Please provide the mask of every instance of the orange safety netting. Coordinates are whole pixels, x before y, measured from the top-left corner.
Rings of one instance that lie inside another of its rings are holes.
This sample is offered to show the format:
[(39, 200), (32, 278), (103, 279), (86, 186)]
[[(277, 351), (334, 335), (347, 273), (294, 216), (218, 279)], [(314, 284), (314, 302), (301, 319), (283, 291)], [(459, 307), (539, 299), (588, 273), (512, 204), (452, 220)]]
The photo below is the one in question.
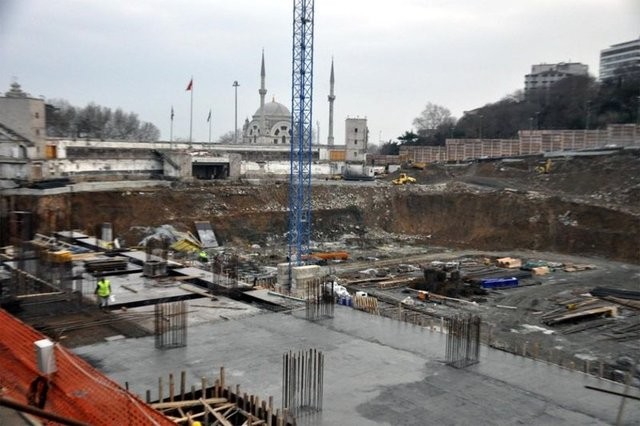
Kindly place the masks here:
[[(54, 349), (57, 371), (51, 375), (44, 410), (72, 419), (94, 425), (175, 425), (170, 420), (102, 374), (79, 357), (57, 343)], [(0, 395), (27, 405), (30, 385), (40, 374), (38, 370), (34, 342), (47, 337), (0, 309)]]

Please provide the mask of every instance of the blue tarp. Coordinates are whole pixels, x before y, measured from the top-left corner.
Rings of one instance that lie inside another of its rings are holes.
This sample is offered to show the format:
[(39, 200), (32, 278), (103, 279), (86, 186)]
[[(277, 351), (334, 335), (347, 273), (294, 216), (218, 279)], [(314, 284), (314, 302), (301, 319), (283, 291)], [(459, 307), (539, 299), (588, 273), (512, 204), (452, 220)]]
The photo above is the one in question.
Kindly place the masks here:
[(497, 288), (514, 287), (518, 287), (518, 279), (514, 277), (508, 277), (503, 278), (497, 278), (481, 279), (481, 288)]

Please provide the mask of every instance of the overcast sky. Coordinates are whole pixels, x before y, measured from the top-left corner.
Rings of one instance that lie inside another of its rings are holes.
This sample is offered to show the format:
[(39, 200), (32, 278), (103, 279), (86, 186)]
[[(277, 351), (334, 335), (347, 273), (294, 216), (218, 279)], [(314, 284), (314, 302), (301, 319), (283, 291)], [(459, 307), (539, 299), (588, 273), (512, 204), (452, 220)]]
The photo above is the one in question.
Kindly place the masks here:
[[(265, 50), (268, 97), (291, 107), (292, 1), (288, 0), (54, 0), (0, 0), (0, 91), (5, 93), (14, 77), (32, 97), (61, 98), (81, 107), (90, 102), (137, 113), (141, 120), (153, 122), (161, 131), (163, 140), (169, 138), (171, 105), (175, 108), (174, 137), (189, 138), (189, 94), (185, 87), (194, 75), (194, 140), (208, 141), (207, 113), (213, 108), (213, 140), (234, 128), (234, 80), (238, 80), (238, 126), (259, 107), (260, 55)], [(319, 121), (321, 140), (327, 141), (329, 77), (331, 57), (335, 58), (336, 90), (334, 135), (337, 143), (343, 143), (345, 117), (368, 117), (371, 143), (393, 139), (412, 128), (412, 122), (428, 101), (448, 107), (455, 117), (521, 89), (532, 64), (575, 61), (588, 64), (590, 73), (597, 77), (600, 49), (640, 37), (640, 0), (316, 0), (315, 5), (315, 29), (313, 122)]]

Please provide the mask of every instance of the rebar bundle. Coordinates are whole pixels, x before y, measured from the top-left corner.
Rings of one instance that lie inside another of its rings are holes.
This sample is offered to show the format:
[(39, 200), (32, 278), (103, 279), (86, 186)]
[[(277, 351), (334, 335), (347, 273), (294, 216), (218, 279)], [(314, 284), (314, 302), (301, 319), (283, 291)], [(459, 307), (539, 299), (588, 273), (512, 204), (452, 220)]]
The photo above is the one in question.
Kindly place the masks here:
[(307, 292), (305, 300), (306, 314), (306, 320), (315, 321), (328, 318), (332, 318), (334, 314), (334, 307), (335, 305), (332, 288), (327, 288), (318, 278), (307, 282)]
[(283, 411), (287, 410), (291, 415), (296, 416), (309, 412), (322, 411), (324, 363), (324, 354), (316, 349), (310, 349), (307, 351), (295, 353), (290, 352), (283, 355), (283, 368), (282, 379), (283, 383), (282, 396)]
[(182, 301), (172, 303), (156, 304), (155, 309), (154, 329), (155, 333), (155, 347), (161, 349), (183, 347), (187, 345), (187, 314), (186, 303)]
[(466, 317), (456, 317), (445, 319), (445, 325), (448, 331), (446, 346), (446, 363), (456, 368), (464, 368), (479, 361), (480, 336), (480, 327), (481, 321), (479, 316), (470, 316)]

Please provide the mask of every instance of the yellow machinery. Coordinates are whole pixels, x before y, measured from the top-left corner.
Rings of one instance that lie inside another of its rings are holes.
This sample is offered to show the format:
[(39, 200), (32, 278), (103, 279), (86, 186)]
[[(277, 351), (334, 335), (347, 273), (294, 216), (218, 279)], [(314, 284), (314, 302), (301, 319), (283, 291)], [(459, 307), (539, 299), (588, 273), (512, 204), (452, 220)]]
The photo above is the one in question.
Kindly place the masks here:
[(552, 168), (552, 163), (551, 159), (547, 159), (545, 163), (540, 165), (536, 167), (536, 171), (541, 174), (549, 174)]
[(416, 179), (407, 175), (406, 173), (401, 173), (398, 178), (392, 180), (393, 185), (403, 185), (409, 183), (416, 183)]

